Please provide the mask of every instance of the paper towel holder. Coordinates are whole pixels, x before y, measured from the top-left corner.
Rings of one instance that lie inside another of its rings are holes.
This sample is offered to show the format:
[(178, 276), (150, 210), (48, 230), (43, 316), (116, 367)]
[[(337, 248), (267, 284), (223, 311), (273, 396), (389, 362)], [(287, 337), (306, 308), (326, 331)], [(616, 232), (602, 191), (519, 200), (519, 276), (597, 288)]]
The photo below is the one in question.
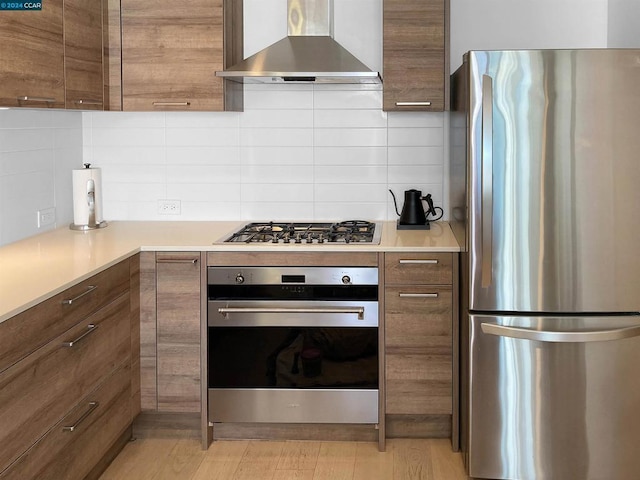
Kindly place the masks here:
[[(107, 227), (108, 223), (105, 221), (96, 222), (95, 207), (95, 181), (92, 179), (88, 179), (86, 186), (86, 199), (89, 210), (89, 212), (87, 224), (79, 224), (71, 223), (69, 227), (72, 230), (85, 231)], [(90, 163), (84, 163), (85, 170), (90, 168)]]

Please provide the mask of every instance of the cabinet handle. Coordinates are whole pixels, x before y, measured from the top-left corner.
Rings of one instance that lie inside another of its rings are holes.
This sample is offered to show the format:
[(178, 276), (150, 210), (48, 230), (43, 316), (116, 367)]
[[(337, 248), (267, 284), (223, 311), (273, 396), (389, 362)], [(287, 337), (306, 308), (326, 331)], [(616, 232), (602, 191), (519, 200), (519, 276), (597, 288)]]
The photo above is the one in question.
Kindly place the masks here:
[(437, 293), (399, 293), (399, 297), (404, 298), (438, 298), (439, 294)]
[(155, 106), (190, 106), (190, 102), (186, 101), (187, 102), (153, 102), (152, 105)]
[(19, 101), (29, 101), (38, 102), (55, 103), (56, 99), (55, 98), (47, 97), (38, 97), (24, 96), (21, 96), (17, 97), (18, 102)]
[(399, 260), (400, 265), (401, 264), (439, 264), (438, 260), (432, 259), (421, 260), (415, 259), (414, 260), (410, 259), (404, 260), (403, 259)]
[(88, 100), (81, 99), (77, 100), (74, 100), (73, 103), (81, 105), (102, 105), (103, 102), (98, 100)]
[(431, 102), (429, 101), (407, 101), (403, 102), (395, 102), (395, 105), (399, 107), (410, 106), (431, 106)]
[(63, 300), (62, 303), (64, 305), (71, 305), (76, 301), (88, 294), (97, 288), (97, 286), (95, 285), (89, 285), (86, 291), (79, 295), (71, 299)]
[(77, 343), (97, 329), (97, 325), (93, 324), (88, 324), (87, 329), (88, 330), (74, 340), (66, 342), (63, 342), (63, 346), (66, 347), (72, 347)]
[(198, 261), (197, 257), (193, 259), (157, 259), (157, 263), (181, 263), (196, 264)]
[(65, 432), (74, 432), (87, 417), (99, 406), (99, 402), (91, 401), (89, 404), (89, 408), (73, 425), (69, 426), (65, 426), (61, 429)]

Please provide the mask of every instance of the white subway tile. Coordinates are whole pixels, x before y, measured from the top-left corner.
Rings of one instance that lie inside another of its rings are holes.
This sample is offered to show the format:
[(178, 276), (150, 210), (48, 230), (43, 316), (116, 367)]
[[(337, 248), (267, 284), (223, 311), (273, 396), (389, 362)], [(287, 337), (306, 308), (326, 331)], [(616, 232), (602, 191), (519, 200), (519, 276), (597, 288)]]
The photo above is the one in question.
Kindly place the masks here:
[(386, 165), (387, 161), (387, 148), (383, 146), (379, 147), (322, 147), (318, 146), (314, 148), (314, 164), (319, 165)]
[(344, 183), (342, 184), (316, 184), (314, 187), (314, 201), (319, 203), (326, 202), (345, 202), (349, 203), (356, 202), (356, 203), (385, 202), (389, 194), (386, 188), (386, 184), (368, 184)]
[(167, 182), (174, 184), (191, 184), (208, 183), (213, 184), (236, 183), (240, 183), (241, 168), (240, 165), (235, 166), (225, 165), (167, 165)]
[(241, 194), (242, 202), (250, 202), (271, 201), (276, 200), (279, 202), (286, 202), (295, 201), (308, 202), (313, 200), (313, 184), (309, 183), (284, 183), (282, 184), (243, 184), (241, 188)]
[(298, 201), (288, 202), (272, 202), (262, 201), (260, 202), (243, 202), (241, 209), (241, 219), (249, 221), (308, 221), (313, 220), (313, 216), (314, 202), (302, 202)]
[(368, 109), (381, 109), (382, 105), (382, 92), (373, 90), (369, 91), (346, 91), (316, 90), (314, 94), (314, 107), (317, 109), (349, 109), (353, 108)]
[(444, 132), (443, 128), (388, 128), (388, 142), (389, 146), (443, 146), (444, 142)]
[(316, 166), (314, 170), (314, 179), (316, 184), (320, 184), (324, 183), (349, 184), (357, 183), (364, 184), (386, 184), (387, 180), (387, 170), (386, 166), (376, 166)]
[(341, 129), (335, 128), (315, 129), (314, 142), (314, 146), (387, 146), (387, 129), (381, 128), (347, 128)]
[(404, 183), (408, 184), (425, 183), (443, 183), (444, 170), (443, 166), (433, 166), (429, 165), (423, 166), (416, 166), (404, 165), (402, 166), (389, 166), (388, 173), (389, 183)]
[(314, 150), (312, 146), (288, 147), (276, 146), (278, 147), (257, 146), (255, 147), (241, 147), (240, 152), (241, 163), (244, 165), (308, 165), (313, 164), (314, 158)]
[(245, 112), (254, 109), (266, 109), (270, 110), (277, 109), (311, 109), (313, 106), (313, 90), (287, 90), (279, 89), (277, 85), (271, 87), (271, 90), (262, 90), (256, 91), (248, 90), (244, 92), (244, 106)]
[[(196, 202), (189, 201), (181, 203), (182, 213), (181, 220), (200, 221), (226, 221), (237, 220), (241, 218), (241, 210), (240, 203), (231, 201), (211, 202)], [(211, 243), (220, 240), (219, 238), (211, 237)]]
[(166, 133), (166, 146), (234, 146), (238, 145), (239, 133), (237, 128), (209, 128), (205, 127), (181, 128), (167, 128)]
[(165, 165), (101, 165), (103, 186), (114, 183), (162, 183), (166, 182), (166, 169)]
[(264, 183), (269, 184), (313, 183), (313, 166), (309, 165), (250, 165), (242, 165), (242, 183), (247, 184), (251, 183), (256, 184)]
[(108, 128), (165, 128), (165, 112), (132, 112), (110, 111), (103, 112), (84, 112), (83, 115), (89, 118), (93, 129)]
[(217, 146), (177, 146), (175, 147), (167, 147), (166, 152), (167, 160), (167, 164), (176, 166), (185, 165), (237, 165), (239, 162), (239, 148), (236, 146), (223, 147)]
[(188, 128), (192, 127), (201, 128), (237, 128), (239, 124), (240, 113), (236, 112), (166, 112), (166, 128)]
[(166, 189), (168, 198), (179, 199), (183, 202), (212, 202), (239, 203), (241, 199), (240, 191), (241, 187), (239, 183), (230, 183), (188, 183), (178, 184), (174, 183), (168, 184)]
[(378, 128), (386, 128), (387, 122), (387, 114), (381, 110), (367, 109), (337, 109), (335, 110), (313, 110), (314, 118), (313, 122), (315, 128), (335, 128), (339, 127), (346, 128), (365, 128), (369, 127)]
[(165, 128), (116, 127), (114, 128), (109, 128), (94, 128), (92, 134), (92, 144), (94, 147), (107, 146), (123, 146), (127, 147), (144, 146), (164, 146), (165, 142)]
[(388, 147), (388, 161), (389, 165), (442, 165), (444, 161), (444, 147), (440, 146), (432, 147), (400, 147), (397, 146), (393, 147)]
[(166, 190), (165, 185), (161, 183), (146, 183), (138, 182), (136, 183), (115, 183), (103, 184), (102, 193), (103, 201), (105, 205), (111, 202), (133, 202), (131, 203), (156, 201), (168, 197)]
[(305, 128), (245, 128), (241, 130), (241, 138), (240, 140), (241, 146), (298, 146), (311, 146), (313, 142), (313, 130)]
[(388, 124), (390, 128), (442, 128), (444, 127), (444, 114), (439, 112), (389, 112), (388, 117)]
[(288, 110), (280, 110), (272, 109), (270, 110), (249, 110), (244, 112), (240, 117), (240, 128), (313, 128), (313, 111), (308, 109)]
[(92, 147), (92, 157), (90, 162), (96, 166), (113, 165), (130, 166), (135, 165), (139, 166), (146, 165), (163, 165), (166, 161), (167, 148), (159, 146), (144, 146), (146, 147), (134, 146), (129, 147), (123, 146), (112, 147), (110, 146)]
[(53, 129), (38, 128), (36, 129), (8, 129), (0, 130), (0, 152), (8, 152), (33, 150), (50, 149), (54, 147), (53, 134)]
[(40, 171), (45, 171), (52, 174), (54, 169), (54, 150), (27, 150), (23, 151), (6, 152), (0, 154), (0, 176), (21, 174), (34, 173)]
[(385, 205), (380, 203), (364, 203), (350, 202), (326, 203), (320, 202), (315, 204), (316, 220), (321, 221), (334, 221), (357, 220), (380, 221), (385, 220)]
[(54, 125), (55, 115), (57, 112), (45, 110), (17, 108), (15, 109), (0, 110), (0, 129), (22, 129), (45, 128), (49, 128)]

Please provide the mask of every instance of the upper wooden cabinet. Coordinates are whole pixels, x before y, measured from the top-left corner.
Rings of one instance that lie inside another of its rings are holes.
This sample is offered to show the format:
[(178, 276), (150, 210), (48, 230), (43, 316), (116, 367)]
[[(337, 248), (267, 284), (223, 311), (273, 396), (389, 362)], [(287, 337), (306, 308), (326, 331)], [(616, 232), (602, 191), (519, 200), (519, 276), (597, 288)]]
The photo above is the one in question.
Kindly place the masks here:
[(103, 53), (102, 18), (103, 10), (101, 1), (73, 0), (64, 0), (64, 42), (66, 109), (103, 110)]
[(384, 0), (383, 13), (383, 111), (443, 111), (446, 107), (446, 88), (448, 73), (446, 45), (448, 29), (446, 25), (448, 16), (446, 10), (449, 0)]
[(63, 16), (63, 0), (48, 0), (42, 3), (42, 10), (24, 11), (1, 11), (0, 19), (0, 105), (12, 107), (51, 108), (65, 108), (64, 77)]
[(122, 69), (123, 111), (160, 111), (164, 110), (213, 111), (224, 111), (224, 89), (223, 80), (215, 76), (215, 70), (223, 70), (223, 0), (189, 0), (185, 2), (177, 2), (169, 0), (153, 0), (146, 2), (134, 0), (121, 0), (122, 31)]

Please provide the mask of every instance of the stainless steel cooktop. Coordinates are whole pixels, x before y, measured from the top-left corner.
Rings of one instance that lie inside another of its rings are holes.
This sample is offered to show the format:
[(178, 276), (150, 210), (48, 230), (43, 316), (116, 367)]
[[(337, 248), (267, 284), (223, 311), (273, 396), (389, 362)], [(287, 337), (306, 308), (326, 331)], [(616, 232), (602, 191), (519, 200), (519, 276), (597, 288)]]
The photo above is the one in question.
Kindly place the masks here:
[(349, 220), (338, 222), (257, 222), (249, 223), (230, 235), (221, 239), (222, 242), (255, 243), (288, 244), (360, 244), (364, 243), (379, 244), (383, 226), (374, 222), (358, 220)]

